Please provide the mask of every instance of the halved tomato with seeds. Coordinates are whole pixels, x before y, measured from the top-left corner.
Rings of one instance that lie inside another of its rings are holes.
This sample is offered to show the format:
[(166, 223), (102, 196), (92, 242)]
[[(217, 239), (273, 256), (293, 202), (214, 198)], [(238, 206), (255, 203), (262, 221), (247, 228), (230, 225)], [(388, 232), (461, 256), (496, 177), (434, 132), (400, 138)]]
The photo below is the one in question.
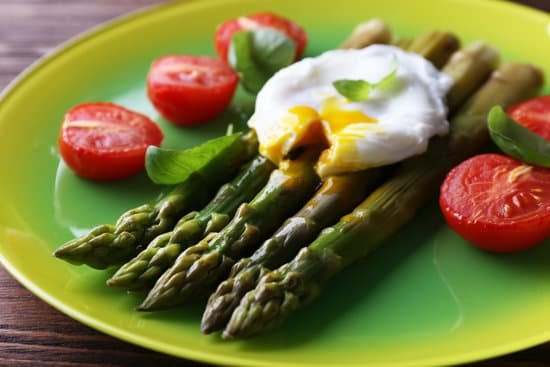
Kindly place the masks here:
[(499, 252), (515, 252), (532, 247), (550, 236), (550, 169), (531, 166), (506, 156), (497, 154), (482, 154), (474, 157), (463, 162), (450, 171), (441, 188), (440, 207), (449, 226), (465, 239), (475, 245), (487, 250)]
[(62, 157), (68, 166), (81, 177), (97, 180), (112, 180), (124, 178), (137, 172), (144, 168), (146, 148), (150, 145), (159, 146), (163, 139), (163, 134), (158, 125), (144, 115), (127, 109), (116, 104), (99, 102), (100, 103), (82, 103), (69, 110), (65, 116), (58, 139), (58, 146)]

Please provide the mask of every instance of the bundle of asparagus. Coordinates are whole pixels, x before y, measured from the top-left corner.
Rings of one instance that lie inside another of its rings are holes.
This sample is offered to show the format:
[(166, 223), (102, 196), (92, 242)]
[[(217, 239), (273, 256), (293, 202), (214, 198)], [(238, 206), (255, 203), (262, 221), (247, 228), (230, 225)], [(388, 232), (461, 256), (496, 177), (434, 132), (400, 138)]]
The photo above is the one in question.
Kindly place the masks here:
[[(205, 168), (179, 185), (159, 202), (127, 211), (115, 224), (96, 227), (88, 235), (71, 241), (56, 251), (55, 255), (70, 262), (100, 268), (124, 264), (107, 283), (111, 286), (132, 290), (151, 290), (139, 309), (144, 310), (162, 309), (190, 300), (218, 285), (216, 292), (211, 295), (202, 323), (202, 330), (207, 333), (224, 328), (223, 338), (247, 337), (274, 327), (295, 310), (315, 298), (323, 282), (344, 267), (363, 257), (399, 229), (434, 192), (440, 180), (450, 167), (478, 150), (487, 140), (485, 116), (494, 104), (508, 105), (531, 95), (540, 87), (542, 79), (538, 71), (525, 65), (510, 64), (501, 67), (453, 118), (450, 136), (433, 139), (426, 154), (403, 162), (390, 178), (359, 204), (362, 199), (394, 171), (392, 167), (383, 167), (346, 175), (327, 178), (315, 193), (319, 180), (313, 168), (319, 152), (318, 147), (308, 149), (277, 167), (258, 154), (255, 132), (250, 131)], [(498, 53), (479, 41), (457, 52), (458, 39), (449, 33), (429, 32), (415, 40), (399, 39), (394, 44), (420, 54), (451, 76), (455, 82), (447, 97), (449, 112), (454, 112), (485, 81), (496, 66)], [(382, 21), (375, 20), (358, 26), (342, 48), (361, 48), (373, 43), (391, 42), (391, 31)], [(240, 171), (230, 183), (225, 184), (202, 210), (195, 211), (205, 204), (217, 187), (235, 175), (240, 167)]]
[(159, 235), (142, 251), (135, 257), (122, 266), (107, 282), (109, 286), (123, 288), (130, 290), (137, 290), (148, 289), (166, 269), (172, 265), (179, 254), (189, 246), (196, 243), (209, 233), (219, 231), (226, 225), (241, 203), (249, 201), (264, 186), (275, 167), (269, 160), (262, 156), (258, 156), (242, 168), (240, 173), (229, 183), (223, 185), (209, 204), (199, 212), (191, 212), (180, 219), (173, 230)]
[(277, 228), (284, 219), (298, 209), (313, 192), (320, 180), (314, 170), (319, 151), (315, 150), (307, 150), (299, 158), (281, 162), (279, 168), (272, 173), (268, 182), (249, 204), (245, 203), (240, 206), (232, 221), (219, 232), (188, 248), (176, 259), (175, 264), (162, 275), (139, 308), (141, 310), (150, 310), (166, 308), (180, 303), (196, 293), (206, 289), (205, 285), (221, 280), (233, 264), (235, 259), (244, 255), (267, 235)]

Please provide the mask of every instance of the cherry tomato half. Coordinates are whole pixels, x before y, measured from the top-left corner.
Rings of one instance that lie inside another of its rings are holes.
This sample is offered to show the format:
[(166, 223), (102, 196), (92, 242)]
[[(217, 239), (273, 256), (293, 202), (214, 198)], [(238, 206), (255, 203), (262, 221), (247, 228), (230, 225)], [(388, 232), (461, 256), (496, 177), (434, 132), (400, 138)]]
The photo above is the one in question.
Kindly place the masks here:
[(262, 12), (229, 20), (219, 25), (216, 30), (215, 39), (215, 47), (218, 54), (221, 58), (227, 61), (230, 42), (234, 32), (259, 28), (272, 28), (280, 31), (296, 42), (296, 46), (295, 61), (302, 56), (308, 40), (307, 35), (303, 28), (290, 20), (280, 16), (271, 12)]
[(530, 248), (550, 236), (550, 170), (528, 165), (507, 156), (496, 154), (482, 154), (466, 160), (450, 171), (441, 187), (440, 206), (446, 220), (450, 227), (465, 239), (478, 247), (495, 252), (514, 252)]
[(65, 116), (58, 139), (58, 146), (62, 157), (68, 166), (79, 175), (85, 178), (97, 180), (111, 180), (124, 178), (137, 172), (144, 167), (146, 150), (149, 145), (159, 146), (163, 139), (163, 135), (158, 125), (144, 115), (134, 112), (112, 103), (85, 103), (73, 107)]
[(550, 95), (535, 98), (519, 103), (511, 107), (507, 111), (511, 118), (520, 124), (543, 137), (550, 142)]
[(162, 57), (153, 62), (147, 78), (147, 95), (160, 114), (168, 120), (178, 125), (193, 125), (208, 121), (216, 117), (229, 105), (238, 83), (238, 76), (227, 63), (217, 58), (202, 56), (175, 55)]

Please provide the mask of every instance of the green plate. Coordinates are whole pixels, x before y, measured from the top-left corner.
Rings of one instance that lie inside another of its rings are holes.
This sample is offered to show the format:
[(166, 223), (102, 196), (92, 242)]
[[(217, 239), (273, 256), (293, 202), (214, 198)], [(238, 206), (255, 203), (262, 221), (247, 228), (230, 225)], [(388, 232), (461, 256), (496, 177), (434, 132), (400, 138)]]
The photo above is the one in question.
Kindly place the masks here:
[[(445, 226), (434, 200), (411, 224), (366, 260), (333, 279), (319, 299), (269, 335), (244, 342), (222, 342), (217, 335), (203, 337), (198, 330), (202, 304), (163, 313), (142, 314), (132, 311), (139, 299), (104, 286), (109, 273), (69, 265), (52, 257), (52, 249), (98, 223), (111, 222), (124, 210), (157, 197), (159, 192), (143, 174), (117, 183), (95, 183), (76, 178), (60, 161), (55, 143), (63, 113), (77, 102), (111, 100), (159, 119), (144, 94), (146, 72), (152, 59), (168, 53), (213, 54), (212, 42), (215, 25), (230, 17), (268, 9), (293, 18), (307, 29), (311, 41), (307, 52), (312, 55), (336, 47), (357, 23), (372, 17), (384, 18), (399, 35), (413, 36), (430, 29), (447, 29), (457, 33), (465, 42), (482, 38), (501, 49), (505, 59), (527, 61), (543, 67), (550, 76), (549, 16), (504, 2), (471, 0), (363, 1), (349, 0), (308, 2), (291, 0), (214, 0), (170, 3), (115, 21), (69, 43), (31, 68), (6, 90), (0, 103), (0, 261), (20, 282), (41, 298), (75, 319), (123, 340), (173, 355), (210, 362), (256, 366), (333, 365), (409, 366), (466, 362), (510, 352), (550, 340), (550, 242), (520, 255), (491, 255), (468, 246)], [(233, 113), (200, 128), (178, 129), (160, 120), (166, 135), (166, 147), (187, 147), (224, 132), (229, 121), (251, 106), (241, 93), (235, 102)]]

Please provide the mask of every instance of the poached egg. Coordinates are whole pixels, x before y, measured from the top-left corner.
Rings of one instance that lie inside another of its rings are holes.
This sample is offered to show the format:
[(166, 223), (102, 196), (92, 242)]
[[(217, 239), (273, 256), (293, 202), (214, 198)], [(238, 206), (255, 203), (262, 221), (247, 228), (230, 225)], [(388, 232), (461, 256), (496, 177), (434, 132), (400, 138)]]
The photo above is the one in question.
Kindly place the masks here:
[[(394, 163), (426, 151), (429, 139), (435, 135), (442, 135), (448, 133), (447, 109), (443, 98), (452, 85), (452, 78), (437, 70), (431, 63), (420, 56), (389, 45), (373, 45), (359, 50), (334, 50), (313, 58), (306, 58), (279, 71), (269, 79), (258, 94), (254, 113), (248, 125), (256, 130), (260, 144), (260, 153), (277, 164), (296, 148), (321, 144), (324, 148), (316, 167), (317, 171), (321, 177), (351, 172)], [(332, 83), (340, 79), (364, 80), (373, 84), (379, 81), (396, 69), (396, 76), (382, 88), (374, 88), (365, 101), (352, 101), (339, 94)]]

